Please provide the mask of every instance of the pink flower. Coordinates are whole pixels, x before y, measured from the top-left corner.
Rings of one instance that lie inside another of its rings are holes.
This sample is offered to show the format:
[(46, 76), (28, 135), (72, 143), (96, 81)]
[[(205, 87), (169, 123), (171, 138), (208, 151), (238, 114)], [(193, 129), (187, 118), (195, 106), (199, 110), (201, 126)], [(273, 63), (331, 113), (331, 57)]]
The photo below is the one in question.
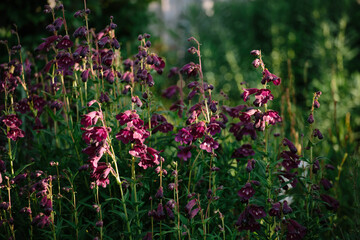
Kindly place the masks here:
[(200, 148), (207, 151), (209, 153), (211, 153), (213, 150), (218, 148), (219, 146), (218, 142), (215, 141), (212, 137), (208, 136), (206, 136), (204, 141), (200, 144)]
[(176, 142), (180, 142), (180, 144), (190, 144), (192, 142), (193, 138), (193, 137), (190, 133), (190, 131), (185, 128), (181, 128), (183, 129), (179, 130), (178, 134), (176, 135), (175, 140)]
[(269, 72), (268, 69), (265, 69), (263, 72), (263, 78), (261, 82), (263, 84), (270, 82), (273, 82), (275, 86), (276, 85), (280, 85), (281, 81), (281, 79), (277, 76), (276, 75)]
[(102, 114), (100, 112), (96, 111), (92, 111), (82, 116), (81, 123), (84, 127), (88, 127), (96, 124), (99, 118), (102, 118)]
[(108, 178), (108, 176), (110, 173), (112, 169), (110, 165), (106, 163), (102, 162), (99, 162), (97, 168), (96, 167), (90, 176), (95, 180), (96, 180), (96, 184), (99, 186), (102, 186), (103, 188), (107, 188), (106, 187), (110, 182)]

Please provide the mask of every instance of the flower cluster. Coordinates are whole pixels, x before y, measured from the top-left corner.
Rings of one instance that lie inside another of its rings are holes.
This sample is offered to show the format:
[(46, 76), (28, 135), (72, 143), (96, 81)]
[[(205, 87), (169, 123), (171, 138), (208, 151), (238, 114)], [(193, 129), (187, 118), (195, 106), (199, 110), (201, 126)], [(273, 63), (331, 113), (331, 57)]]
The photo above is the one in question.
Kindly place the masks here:
[(136, 158), (140, 159), (138, 165), (144, 169), (155, 166), (160, 164), (160, 161), (163, 161), (162, 157), (160, 156), (158, 151), (144, 144), (146, 138), (150, 137), (150, 133), (145, 129), (143, 120), (141, 120), (135, 110), (128, 110), (115, 116), (116, 118), (122, 126), (125, 125), (125, 128), (121, 129), (116, 135), (116, 138), (125, 144), (132, 143), (133, 145), (132, 149), (129, 152), (129, 154)]
[(23, 138), (25, 135), (24, 136), (24, 131), (19, 128), (21, 126), (22, 122), (15, 114), (11, 114), (11, 115), (4, 116), (2, 119), (2, 122), (6, 125), (8, 130), (7, 133), (7, 137), (12, 140), (15, 141), (19, 138)]
[(84, 132), (82, 136), (84, 141), (89, 145), (82, 151), (88, 156), (89, 167), (91, 168), (91, 178), (95, 181), (98, 186), (102, 186), (104, 189), (110, 182), (108, 177), (112, 169), (111, 165), (107, 163), (103, 162), (99, 162), (103, 155), (107, 152), (109, 148), (108, 144), (106, 140), (111, 129), (104, 126), (94, 126), (100, 118), (102, 124), (104, 124), (102, 110), (98, 111), (93, 111), (86, 114), (82, 116), (81, 124), (85, 127), (81, 128)]

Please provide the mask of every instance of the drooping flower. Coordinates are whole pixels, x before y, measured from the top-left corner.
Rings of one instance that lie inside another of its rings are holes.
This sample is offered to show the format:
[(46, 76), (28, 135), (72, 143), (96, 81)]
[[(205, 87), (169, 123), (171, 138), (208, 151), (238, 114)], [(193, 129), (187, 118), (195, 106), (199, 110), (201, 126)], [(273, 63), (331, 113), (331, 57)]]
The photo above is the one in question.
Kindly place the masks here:
[(110, 182), (108, 178), (109, 175), (112, 169), (110, 165), (104, 162), (99, 162), (98, 165), (93, 171), (90, 176), (91, 178), (95, 180), (97, 185), (102, 187), (105, 188)]
[(196, 64), (192, 62), (189, 63), (185, 65), (181, 68), (180, 72), (183, 73), (187, 74), (188, 77), (195, 76), (197, 75), (200, 69), (200, 65), (198, 64)]
[(175, 141), (178, 142), (180, 142), (180, 144), (189, 144), (193, 141), (193, 137), (188, 129), (184, 128), (183, 128), (181, 129), (180, 129), (178, 133), (175, 137)]
[(246, 202), (255, 194), (255, 190), (254, 190), (249, 182), (245, 184), (238, 192), (239, 193), (237, 193), (240, 198), (242, 202)]
[(218, 148), (219, 147), (219, 143), (212, 138), (213, 137), (207, 136), (206, 136), (204, 140), (200, 145), (200, 149), (206, 150), (209, 153), (211, 153), (213, 150)]
[(191, 150), (193, 147), (194, 146), (189, 146), (183, 147), (185, 146), (178, 146), (179, 150), (177, 154), (177, 158), (178, 157), (183, 160), (186, 161), (191, 158), (192, 154), (191, 155)]
[(263, 84), (271, 82), (275, 83), (273, 84), (275, 85), (280, 85), (281, 81), (281, 79), (277, 76), (276, 75), (269, 72), (268, 69), (265, 69), (263, 72), (263, 77), (261, 83)]
[(286, 240), (300, 240), (304, 238), (306, 234), (307, 230), (306, 227), (305, 227), (301, 225), (297, 222), (294, 220), (290, 219), (288, 220), (287, 221), (287, 231)]
[(251, 144), (243, 144), (241, 147), (236, 149), (232, 155), (232, 158), (235, 158), (239, 160), (240, 158), (244, 158), (246, 157), (255, 155), (255, 153), (253, 149), (252, 148)]
[(336, 211), (338, 208), (340, 204), (339, 201), (332, 197), (328, 195), (322, 194), (321, 196), (320, 194), (321, 201), (322, 199), (325, 203), (327, 209)]

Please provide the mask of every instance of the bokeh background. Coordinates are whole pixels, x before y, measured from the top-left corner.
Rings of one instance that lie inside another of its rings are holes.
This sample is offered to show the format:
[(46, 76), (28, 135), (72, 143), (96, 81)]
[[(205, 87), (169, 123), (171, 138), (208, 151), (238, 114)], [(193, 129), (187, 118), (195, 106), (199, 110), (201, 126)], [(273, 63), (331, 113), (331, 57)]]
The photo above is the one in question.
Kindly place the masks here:
[[(313, 92), (323, 91), (320, 101), (321, 105), (316, 118), (326, 139), (318, 150), (317, 154), (326, 158), (328, 162), (338, 167), (334, 174), (336, 189), (336, 195), (341, 204), (337, 217), (338, 228), (332, 230), (339, 239), (355, 239), (359, 234), (360, 221), (359, 184), (360, 92), (360, 0), (352, 0), (210, 0), (87, 0), (87, 6), (91, 9), (90, 26), (99, 31), (109, 24), (109, 16), (114, 16), (114, 21), (118, 26), (116, 34), (122, 45), (122, 56), (126, 58), (136, 53), (137, 35), (146, 32), (152, 35), (153, 46), (160, 56), (164, 56), (167, 66), (167, 70), (174, 66), (180, 67), (194, 58), (186, 51), (189, 46), (187, 37), (194, 36), (202, 43), (201, 48), (205, 80), (214, 85), (218, 94), (223, 90), (229, 97), (227, 105), (235, 106), (241, 103), (240, 95), (243, 87), (255, 87), (260, 84), (261, 72), (254, 70), (251, 64), (253, 57), (248, 53), (254, 49), (262, 49), (265, 63), (271, 71), (282, 78), (281, 90), (275, 93), (276, 101), (272, 107), (277, 110), (281, 110), (285, 121), (292, 124), (285, 125), (284, 129), (292, 139), (299, 143), (307, 130), (306, 121), (310, 108)], [(1, 0), (0, 5), (0, 39), (7, 39), (11, 46), (17, 40), (10, 32), (16, 23), (20, 35), (24, 54), (28, 56), (41, 43), (41, 39), (49, 35), (44, 28), (51, 22), (51, 16), (43, 14), (43, 6), (53, 2), (44, 0)], [(81, 19), (76, 19), (72, 17), (77, 10), (83, 8), (83, 1), (64, 0), (67, 21), (74, 29), (83, 24)], [(167, 79), (165, 74), (155, 79), (158, 92), (175, 83)], [(6, 48), (0, 47), (0, 59), (3, 63), (7, 58)]]

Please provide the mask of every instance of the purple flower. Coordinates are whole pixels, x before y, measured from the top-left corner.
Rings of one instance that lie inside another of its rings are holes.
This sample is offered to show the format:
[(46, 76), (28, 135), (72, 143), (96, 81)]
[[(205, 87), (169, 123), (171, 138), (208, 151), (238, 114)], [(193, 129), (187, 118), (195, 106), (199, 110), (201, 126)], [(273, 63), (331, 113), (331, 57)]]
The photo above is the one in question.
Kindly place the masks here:
[(164, 212), (163, 206), (160, 202), (156, 211), (153, 216), (155, 219), (159, 221), (164, 220), (166, 216)]
[(256, 130), (255, 132), (254, 124), (250, 123), (251, 122), (247, 123), (240, 122), (236, 124), (232, 123), (231, 125), (232, 125), (229, 131), (232, 132), (238, 141), (242, 140), (244, 135), (250, 135), (253, 140), (255, 140), (257, 137)]
[(103, 162), (99, 162), (98, 165), (93, 171), (90, 176), (92, 179), (96, 180), (96, 184), (99, 186), (102, 186), (103, 188), (107, 188), (106, 187), (110, 182), (108, 178), (108, 176), (112, 170), (111, 166), (108, 164)]
[(291, 152), (295, 154), (297, 153), (297, 148), (295, 146), (289, 139), (285, 138), (283, 140), (283, 144), (284, 146), (288, 146)]
[(327, 209), (336, 211), (340, 204), (339, 205), (339, 201), (332, 197), (328, 195), (323, 194), (319, 196), (321, 197), (321, 198), (325, 203)]
[(73, 34), (73, 37), (76, 38), (81, 37), (85, 37), (85, 36), (87, 32), (87, 31), (85, 26), (80, 26), (82, 27), (77, 28)]
[(65, 35), (58, 43), (56, 46), (57, 49), (67, 49), (72, 47), (73, 46), (73, 42), (70, 39), (68, 35)]
[(290, 169), (298, 168), (299, 164), (300, 164), (299, 157), (299, 156), (294, 153), (290, 151), (282, 151), (280, 155), (284, 160), (282, 162), (282, 166), (288, 171), (292, 170)]
[(43, 228), (49, 226), (51, 222), (51, 218), (50, 220), (49, 216), (45, 215), (42, 213), (40, 213), (40, 214), (36, 216), (33, 220), (31, 224), (34, 225), (39, 226), (37, 227)]
[(239, 148), (237, 148), (234, 152), (231, 157), (239, 160), (240, 158), (244, 158), (246, 157), (255, 155), (255, 153), (250, 144), (244, 144)]
[(240, 198), (242, 202), (246, 202), (255, 194), (255, 190), (254, 190), (249, 182), (245, 184), (238, 192), (239, 193), (237, 193)]
[(96, 111), (92, 111), (82, 116), (81, 123), (85, 128), (90, 127), (88, 126), (95, 125), (100, 117), (102, 120), (102, 114), (100, 112)]
[(322, 178), (320, 181), (320, 182), (326, 191), (332, 188), (333, 186), (333, 185), (328, 179)]
[(258, 56), (260, 55), (260, 50), (252, 50), (250, 53), (251, 55)]
[(194, 140), (201, 138), (204, 136), (206, 129), (206, 125), (204, 121), (201, 121), (197, 123), (192, 125), (190, 131), (191, 135), (192, 135)]
[(198, 64), (196, 64), (192, 62), (189, 63), (185, 65), (181, 68), (180, 72), (183, 73), (187, 74), (188, 77), (195, 76), (197, 75), (200, 70), (200, 65)]
[(314, 137), (318, 137), (319, 140), (323, 139), (323, 136), (319, 129), (315, 128), (313, 131), (313, 135)]
[(252, 65), (256, 68), (258, 68), (261, 64), (261, 63), (260, 59), (256, 58), (252, 63)]
[(255, 95), (255, 101), (253, 103), (255, 106), (260, 107), (264, 104), (266, 104), (269, 100), (273, 100), (274, 96), (272, 95), (270, 90), (268, 89), (261, 89), (257, 91)]
[(219, 146), (218, 142), (215, 141), (212, 137), (208, 136), (206, 136), (204, 141), (200, 144), (200, 149), (206, 150), (208, 153), (212, 153), (213, 150), (218, 148)]
[(247, 163), (246, 169), (248, 173), (249, 172), (250, 173), (255, 167), (255, 163), (256, 163), (255, 159), (249, 159)]
[(178, 133), (175, 137), (175, 141), (178, 142), (180, 142), (180, 144), (189, 144), (193, 141), (193, 137), (188, 129), (184, 128), (183, 128), (181, 129), (180, 129)]
[(294, 211), (292, 209), (288, 204), (286, 200), (283, 202), (282, 209), (282, 210), (284, 214), (288, 214)]
[(252, 214), (251, 215), (249, 211), (251, 207), (252, 206), (248, 206), (240, 215), (235, 225), (237, 226), (238, 231), (250, 230), (248, 231), (254, 232), (260, 230), (261, 225), (257, 222)]
[(192, 154), (191, 155), (191, 150), (193, 147), (194, 146), (189, 146), (183, 147), (185, 146), (178, 146), (179, 150), (177, 154), (177, 157), (183, 160), (184, 161), (186, 161), (191, 158)]
[(30, 111), (29, 102), (28, 104), (28, 100), (29, 99), (25, 98), (21, 100), (16, 104), (15, 109), (15, 111), (19, 112), (23, 114), (24, 114)]
[(287, 231), (286, 240), (299, 240), (304, 238), (306, 234), (306, 233), (307, 228), (301, 225), (297, 222), (295, 220), (289, 219), (287, 223)]
[(3, 121), (5, 125), (10, 128), (17, 128), (21, 126), (22, 122), (17, 116), (18, 115), (12, 114), (10, 115), (8, 115), (4, 117), (3, 116), (2, 123)]
[(263, 84), (271, 82), (275, 83), (273, 84), (275, 85), (280, 85), (281, 81), (281, 79), (277, 76), (276, 75), (269, 72), (268, 69), (265, 69), (263, 72), (263, 78), (261, 82)]
[(248, 89), (243, 89), (244, 91), (242, 95), (243, 97), (244, 102), (246, 102), (248, 100), (249, 96), (258, 92), (260, 90), (256, 88), (250, 88)]
[(179, 87), (175, 85), (169, 87), (163, 91), (162, 96), (169, 99), (175, 95), (179, 90)]
[(164, 197), (163, 191), (163, 187), (162, 186), (160, 187), (159, 188), (156, 194), (155, 195), (156, 198), (161, 199)]
[(133, 132), (130, 130), (131, 129), (126, 127), (126, 128), (120, 130), (119, 133), (116, 134), (116, 139), (120, 140), (121, 141), (125, 144), (127, 144), (131, 141), (133, 141)]
[(18, 128), (10, 128), (9, 132), (7, 134), (7, 138), (14, 140), (12, 141), (17, 141), (18, 138), (22, 138), (25, 137), (24, 132), (24, 131)]
[(310, 124), (314, 123), (314, 119), (313, 114), (310, 114), (307, 120), (308, 123)]
[(249, 214), (250, 214), (256, 219), (260, 219), (266, 217), (266, 213), (264, 209), (264, 207), (255, 205), (249, 205), (248, 208)]
[(281, 204), (282, 203), (278, 202), (273, 204), (271, 210), (270, 208), (269, 214), (270, 216), (274, 216), (275, 218), (275, 216), (280, 217), (281, 215)]
[(207, 130), (213, 137), (216, 134), (221, 132), (221, 124), (223, 123), (216, 121), (214, 117), (212, 117), (209, 124), (207, 126)]

